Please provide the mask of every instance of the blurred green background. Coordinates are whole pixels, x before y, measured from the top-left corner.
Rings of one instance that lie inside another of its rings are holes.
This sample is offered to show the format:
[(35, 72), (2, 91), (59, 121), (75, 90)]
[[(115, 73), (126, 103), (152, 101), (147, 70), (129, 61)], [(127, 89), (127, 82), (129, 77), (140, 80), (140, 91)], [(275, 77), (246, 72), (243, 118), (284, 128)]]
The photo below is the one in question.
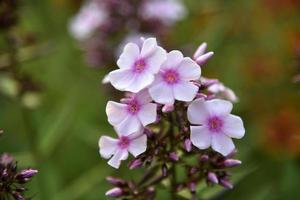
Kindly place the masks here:
[[(203, 69), (202, 74), (207, 77), (218, 78), (237, 93), (240, 100), (235, 106), (234, 112), (243, 118), (246, 128), (246, 135), (242, 140), (236, 141), (239, 151), (237, 157), (243, 161), (243, 165), (233, 172), (234, 189), (229, 191), (223, 189), (219, 186), (199, 191), (200, 195), (207, 199), (241, 199), (245, 200), (276, 199), (300, 199), (300, 84), (292, 81), (293, 77), (300, 73), (300, 3), (296, 0), (234, 0), (230, 1), (216, 0), (184, 0), (189, 12), (188, 17), (172, 28), (170, 37), (166, 40), (190, 55), (202, 41), (208, 42), (208, 49), (214, 51), (215, 55)], [(29, 185), (30, 190), (28, 194), (42, 200), (81, 200), (106, 199), (103, 193), (111, 187), (104, 179), (106, 175), (117, 175), (130, 178), (143, 172), (138, 170), (129, 173), (125, 162), (119, 171), (108, 166), (105, 160), (101, 159), (98, 152), (98, 139), (103, 134), (114, 134), (106, 119), (105, 110), (106, 101), (110, 98), (106, 88), (100, 84), (106, 70), (92, 69), (85, 64), (82, 53), (77, 43), (69, 34), (67, 26), (70, 19), (76, 12), (81, 1), (63, 0), (30, 0), (22, 2), (19, 10), (20, 20), (14, 32), (21, 35), (31, 33), (35, 35), (36, 45), (44, 51), (34, 58), (20, 63), (21, 72), (29, 74), (39, 85), (39, 96), (30, 93), (25, 99), (14, 98), (13, 83), (8, 82), (5, 73), (0, 73), (1, 92), (0, 97), (0, 126), (5, 132), (0, 139), (0, 152), (10, 152), (18, 161), (20, 167), (36, 167), (40, 172)], [(4, 55), (9, 47), (0, 42), (0, 55)], [(159, 190), (158, 199), (168, 199), (167, 193)], [(34, 109), (22, 106), (28, 104), (40, 104)], [(25, 54), (33, 49), (25, 49)], [(1, 41), (4, 36), (1, 32)]]

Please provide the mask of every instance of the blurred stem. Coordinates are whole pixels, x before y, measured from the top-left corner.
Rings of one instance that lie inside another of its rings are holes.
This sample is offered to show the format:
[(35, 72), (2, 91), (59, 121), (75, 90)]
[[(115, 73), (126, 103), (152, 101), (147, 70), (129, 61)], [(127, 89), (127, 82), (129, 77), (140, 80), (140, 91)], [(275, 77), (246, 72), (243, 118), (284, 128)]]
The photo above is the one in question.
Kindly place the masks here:
[[(170, 145), (170, 150), (172, 153), (175, 149), (176, 142), (175, 133), (175, 124), (177, 123), (176, 121), (176, 117), (174, 112), (172, 112), (170, 118), (170, 124), (169, 131)], [(170, 174), (171, 190), (170, 188), (171, 198), (174, 200), (178, 199), (177, 198), (176, 192), (177, 182), (176, 167), (175, 163), (172, 163), (170, 170)]]

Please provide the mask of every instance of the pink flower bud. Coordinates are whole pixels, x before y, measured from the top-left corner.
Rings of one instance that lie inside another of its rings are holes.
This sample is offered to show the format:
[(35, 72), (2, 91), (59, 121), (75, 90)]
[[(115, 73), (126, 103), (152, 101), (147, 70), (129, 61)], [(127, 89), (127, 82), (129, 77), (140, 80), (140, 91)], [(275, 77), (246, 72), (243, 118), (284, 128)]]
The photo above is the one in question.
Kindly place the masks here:
[(205, 154), (203, 155), (201, 155), (200, 160), (200, 161), (205, 162), (209, 160), (209, 156)]
[(197, 49), (193, 56), (194, 60), (196, 60), (199, 56), (203, 55), (207, 47), (207, 43), (203, 42)]
[(231, 184), (228, 180), (222, 179), (220, 181), (220, 185), (221, 185), (226, 188), (229, 189), (233, 189), (233, 187), (232, 182)]
[(226, 159), (223, 163), (225, 167), (234, 167), (240, 165), (242, 162), (240, 160), (232, 159)]
[(132, 161), (129, 165), (129, 169), (132, 169), (130, 170), (135, 169), (141, 167), (143, 163), (140, 159), (136, 159)]
[(213, 52), (210, 52), (206, 53), (202, 55), (196, 59), (197, 64), (201, 65), (200, 66), (205, 64), (214, 54)]
[(207, 180), (215, 184), (218, 184), (219, 182), (217, 175), (213, 172), (209, 172), (207, 176)]
[(179, 158), (177, 154), (175, 153), (177, 152), (173, 152), (169, 153), (169, 158), (173, 161), (175, 162), (179, 160)]
[(113, 185), (117, 185), (115, 186), (120, 185), (124, 184), (124, 181), (121, 179), (114, 177), (109, 176), (107, 177), (106, 178), (107, 182), (108, 182)]
[(174, 105), (172, 104), (165, 104), (162, 109), (162, 112), (167, 113), (172, 112), (174, 109)]
[(192, 144), (190, 139), (185, 139), (184, 143), (184, 147), (187, 152), (190, 152), (192, 149)]
[(117, 187), (114, 188), (109, 190), (105, 193), (106, 196), (111, 197), (120, 197), (121, 196), (123, 192), (121, 188)]
[(189, 190), (193, 193), (196, 191), (196, 183), (194, 182), (190, 182), (188, 185)]

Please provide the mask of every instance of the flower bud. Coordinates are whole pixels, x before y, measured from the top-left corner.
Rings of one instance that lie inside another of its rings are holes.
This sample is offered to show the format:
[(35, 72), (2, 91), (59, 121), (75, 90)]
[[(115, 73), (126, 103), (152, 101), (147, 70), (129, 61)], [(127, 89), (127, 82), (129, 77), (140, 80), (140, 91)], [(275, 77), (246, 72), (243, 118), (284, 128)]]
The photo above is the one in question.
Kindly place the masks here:
[(229, 189), (233, 189), (233, 187), (232, 182), (231, 184), (228, 180), (222, 179), (220, 181), (220, 185), (221, 185), (226, 188)]
[(167, 164), (163, 164), (162, 169), (162, 174), (165, 178), (168, 174), (168, 169), (166, 165)]
[(197, 49), (193, 56), (194, 60), (196, 60), (199, 56), (203, 55), (207, 47), (207, 43), (203, 42)]
[(202, 156), (201, 154), (200, 160), (201, 162), (205, 162), (209, 160), (209, 156), (205, 154), (203, 154)]
[(141, 160), (142, 159), (135, 159), (131, 162), (130, 161), (129, 168), (130, 169), (132, 169), (130, 170), (135, 169), (141, 167), (143, 163)]
[(192, 149), (192, 144), (190, 139), (185, 139), (184, 144), (184, 149), (188, 152), (190, 152)]
[(214, 52), (209, 52), (207, 53), (206, 53), (200, 56), (196, 59), (196, 61), (200, 66), (205, 64), (214, 54)]
[(6, 166), (10, 165), (13, 161), (13, 157), (10, 155), (6, 153), (5, 153), (1, 155), (0, 159), (0, 163), (5, 166)]
[(117, 186), (125, 184), (123, 183), (125, 182), (121, 179), (114, 177), (109, 176), (107, 177), (106, 178), (107, 182), (108, 182), (113, 185)]
[(189, 190), (193, 193), (196, 191), (196, 183), (194, 182), (190, 182), (188, 185)]
[(223, 163), (225, 167), (234, 167), (240, 165), (242, 162), (240, 160), (232, 159), (226, 159)]
[(15, 199), (16, 200), (25, 200), (27, 199), (20, 194), (22, 193), (17, 192), (13, 192), (12, 194)]
[(165, 104), (162, 108), (162, 112), (167, 113), (172, 112), (174, 109), (174, 105), (172, 104)]
[(24, 180), (27, 181), (31, 178), (36, 174), (38, 173), (38, 170), (32, 169), (26, 169), (24, 170), (23, 170), (19, 173), (16, 175), (16, 179), (20, 180)]
[(179, 160), (179, 158), (177, 154), (175, 153), (177, 152), (173, 152), (169, 153), (169, 158), (173, 161), (175, 162)]
[(117, 187), (114, 188), (109, 190), (105, 193), (106, 196), (111, 197), (120, 197), (121, 196), (123, 192), (121, 188)]
[(208, 172), (207, 176), (207, 180), (210, 182), (217, 184), (219, 183), (219, 181), (217, 175), (213, 172)]

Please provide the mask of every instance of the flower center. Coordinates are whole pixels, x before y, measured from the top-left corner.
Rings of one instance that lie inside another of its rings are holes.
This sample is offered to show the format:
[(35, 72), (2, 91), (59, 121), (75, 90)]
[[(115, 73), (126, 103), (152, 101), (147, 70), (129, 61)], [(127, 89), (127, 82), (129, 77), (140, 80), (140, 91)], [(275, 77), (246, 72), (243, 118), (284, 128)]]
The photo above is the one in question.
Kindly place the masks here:
[(208, 126), (210, 131), (215, 132), (220, 132), (223, 126), (223, 120), (218, 117), (213, 117), (209, 119), (208, 122)]
[(134, 99), (130, 101), (126, 104), (128, 105), (127, 109), (130, 114), (134, 115), (138, 113), (140, 109), (140, 106), (137, 100)]
[(121, 136), (119, 139), (118, 146), (122, 149), (127, 149), (130, 144), (130, 139), (129, 138), (125, 136)]
[(144, 59), (140, 59), (136, 61), (135, 60), (133, 71), (137, 73), (140, 73), (144, 71), (146, 67), (146, 63)]
[(179, 80), (179, 75), (177, 71), (173, 70), (167, 70), (163, 75), (163, 79), (169, 84), (174, 84), (178, 82)]

